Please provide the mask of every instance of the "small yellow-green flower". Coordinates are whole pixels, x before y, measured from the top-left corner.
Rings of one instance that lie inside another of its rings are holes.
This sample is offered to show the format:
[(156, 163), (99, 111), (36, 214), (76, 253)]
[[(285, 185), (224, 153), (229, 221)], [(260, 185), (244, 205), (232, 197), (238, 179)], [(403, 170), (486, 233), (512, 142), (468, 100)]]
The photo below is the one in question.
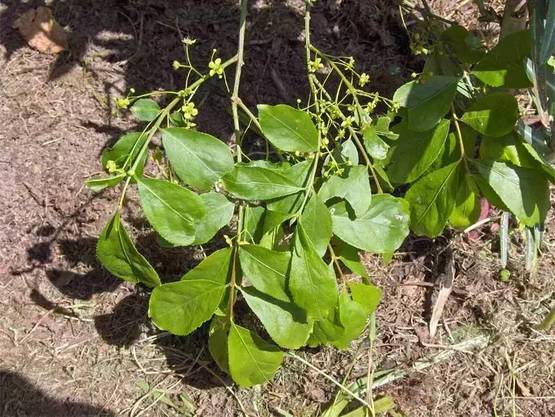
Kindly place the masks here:
[(222, 62), (221, 58), (216, 58), (215, 60), (211, 61), (210, 61), (208, 65), (210, 69), (209, 74), (211, 76), (218, 75), (219, 78), (222, 78), (224, 70), (223, 65), (222, 67)]
[(175, 60), (174, 60), (172, 64), (172, 66), (174, 70), (178, 70), (182, 65), (179, 61)]
[(111, 174), (117, 171), (118, 170), (116, 162), (113, 160), (108, 160), (106, 164), (106, 170)]
[(359, 84), (362, 88), (363, 87), (370, 81), (370, 78), (368, 74), (364, 72), (364, 73), (361, 74), (359, 78)]
[(316, 57), (313, 61), (309, 61), (309, 67), (308, 69), (310, 73), (314, 73), (323, 68), (323, 65), (320, 57)]
[(126, 97), (124, 98), (118, 98), (114, 101), (116, 101), (116, 106), (121, 109), (126, 109), (129, 107), (130, 103), (130, 99)]
[(186, 45), (192, 45), (196, 43), (196, 39), (190, 38), (191, 37), (186, 37), (182, 39), (182, 43)]
[(184, 119), (188, 121), (192, 120), (194, 117), (198, 115), (198, 110), (193, 102), (187, 102), (182, 106), (181, 110), (183, 114)]

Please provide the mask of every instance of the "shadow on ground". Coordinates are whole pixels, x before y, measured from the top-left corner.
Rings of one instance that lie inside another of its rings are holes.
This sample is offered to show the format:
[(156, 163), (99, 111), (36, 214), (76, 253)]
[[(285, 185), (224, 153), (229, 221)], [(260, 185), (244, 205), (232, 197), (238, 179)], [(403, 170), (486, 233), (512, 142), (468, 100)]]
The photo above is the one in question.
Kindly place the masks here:
[(73, 401), (67, 398), (63, 400), (53, 398), (45, 394), (42, 390), (38, 388), (29, 380), (21, 375), (0, 369), (0, 417), (13, 417), (17, 416), (34, 417), (116, 417), (116, 414), (104, 407), (97, 407), (84, 403)]

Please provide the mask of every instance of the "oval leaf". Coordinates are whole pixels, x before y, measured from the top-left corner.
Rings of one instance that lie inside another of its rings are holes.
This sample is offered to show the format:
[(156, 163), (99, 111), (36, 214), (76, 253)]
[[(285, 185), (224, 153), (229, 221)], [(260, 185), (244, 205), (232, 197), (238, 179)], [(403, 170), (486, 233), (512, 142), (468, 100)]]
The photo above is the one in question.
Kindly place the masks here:
[(530, 32), (527, 30), (510, 34), (502, 38), (496, 46), (487, 53), (473, 69), (472, 74), (486, 84), (493, 87), (520, 88), (530, 87), (531, 83), (527, 77), (525, 59), (530, 56), (531, 46)]
[(211, 240), (218, 231), (223, 227), (229, 224), (234, 213), (235, 205), (229, 201), (226, 197), (221, 194), (214, 192), (208, 192), (210, 193), (201, 194), (200, 197), (204, 204), (206, 213), (205, 216), (198, 220), (196, 224), (194, 245), (198, 245), (203, 244)]
[(270, 169), (244, 164), (238, 164), (230, 173), (223, 177), (224, 185), (227, 191), (237, 198), (248, 200), (267, 200), (294, 194), (304, 189), (283, 174)]
[(361, 215), (367, 211), (372, 201), (372, 197), (367, 168), (364, 166), (355, 166), (346, 169), (342, 176), (333, 175), (323, 184), (318, 193), (319, 197), (325, 202), (334, 197), (345, 199), (350, 205), (357, 215)]
[(176, 335), (186, 335), (190, 333), (212, 317), (224, 295), (230, 271), (231, 255), (231, 248), (226, 248), (215, 252), (205, 259), (192, 270), (182, 277), (180, 281), (164, 284), (156, 288), (152, 293), (149, 303), (149, 314), (155, 325)]
[(387, 195), (376, 195), (370, 208), (365, 214), (359, 217), (350, 216), (347, 210), (342, 209), (340, 204), (332, 206), (333, 233), (346, 243), (357, 248), (374, 253), (386, 253), (395, 251), (403, 242), (409, 232), (409, 207), (405, 200)]
[(405, 197), (410, 204), (411, 218), (411, 228), (416, 234), (431, 237), (435, 237), (442, 233), (448, 219), (452, 212), (456, 202), (457, 191), (459, 187), (459, 161), (451, 164), (430, 173), (423, 177), (411, 186)]
[(480, 177), (484, 179), (489, 186), (488, 189), (480, 187), (488, 199), (493, 191), (505, 206), (523, 223), (527, 226), (532, 226), (543, 223), (547, 212), (550, 207), (549, 196), (549, 184), (543, 172), (533, 169), (523, 168), (502, 162), (473, 160), (473, 165), (477, 170)]
[[(326, 251), (332, 235), (332, 220), (328, 209), (316, 193), (314, 194), (307, 203), (302, 214), (299, 219), (299, 225), (303, 230), (309, 242), (319, 255), (323, 256)], [(368, 178), (366, 174), (365, 178)]]
[(175, 172), (183, 182), (203, 191), (207, 191), (224, 175), (233, 169), (233, 158), (227, 145), (218, 139), (210, 135), (189, 129), (176, 127), (162, 130), (162, 139), (165, 150)]
[(463, 115), (461, 119), (464, 123), (483, 135), (494, 137), (500, 137), (511, 132), (518, 118), (519, 114), (518, 105), (515, 97), (507, 93), (492, 93), (478, 99), (475, 103), (471, 105)]
[(130, 109), (131, 113), (140, 121), (145, 121), (149, 122), (155, 119), (161, 110), (157, 102), (152, 99), (148, 98), (144, 98), (136, 101), (135, 102)]
[(251, 309), (257, 316), (272, 339), (281, 347), (291, 349), (296, 349), (305, 345), (312, 330), (312, 322), (307, 319), (305, 311), (298, 307), (290, 299), (286, 302), (277, 299), (267, 294), (261, 292), (252, 287), (242, 288), (243, 296)]
[(195, 232), (196, 222), (201, 220), (206, 214), (204, 202), (197, 194), (176, 184), (162, 180), (142, 178), (138, 180), (140, 202), (146, 217), (155, 230), (167, 241), (178, 246), (184, 246), (192, 244), (195, 240)]
[(430, 76), (424, 81), (412, 81), (400, 87), (395, 93), (393, 99), (408, 109), (407, 116), (409, 129), (419, 131), (425, 131), (434, 127), (450, 109), (452, 103), (456, 92), (459, 79), (458, 77), (444, 76)]
[(275, 345), (262, 339), (252, 331), (231, 322), (228, 339), (229, 369), (231, 376), (236, 383), (243, 387), (248, 387), (266, 382), (271, 379), (281, 364), (283, 359), (283, 352)]
[(99, 238), (96, 248), (96, 255), (100, 263), (110, 272), (114, 275), (124, 280), (135, 283), (139, 282), (149, 287), (155, 287), (161, 284), (157, 273), (146, 259), (139, 253), (122, 225), (119, 212), (116, 212), (110, 221), (103, 230)]
[(305, 310), (310, 318), (320, 318), (326, 316), (330, 310), (334, 308), (337, 298), (337, 293), (336, 278), (333, 272), (320, 257), (305, 234), (302, 228), (298, 228), (295, 237), (290, 271), (289, 288), (296, 304)]
[(318, 132), (309, 114), (301, 110), (296, 109), (287, 105), (281, 104), (276, 106), (264, 105), (258, 105), (259, 116), (259, 120), (262, 132), (271, 143), (277, 148), (283, 151), (290, 152), (309, 152), (318, 150)]
[(450, 122), (444, 119), (432, 130), (424, 132), (416, 132), (410, 129), (406, 122), (402, 122), (393, 129), (399, 136), (395, 146), (391, 148), (389, 163), (387, 169), (387, 173), (391, 181), (396, 184), (403, 184), (414, 181), (424, 174), (437, 159), (443, 151), (446, 140), (449, 132)]

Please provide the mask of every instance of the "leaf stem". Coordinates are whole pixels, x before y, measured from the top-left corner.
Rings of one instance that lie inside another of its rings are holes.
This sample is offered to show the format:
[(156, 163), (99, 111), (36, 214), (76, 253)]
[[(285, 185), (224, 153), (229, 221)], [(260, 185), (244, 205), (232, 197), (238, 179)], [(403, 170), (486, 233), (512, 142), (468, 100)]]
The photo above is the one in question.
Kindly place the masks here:
[(462, 158), (464, 164), (467, 171), (468, 172), (470, 172), (467, 160), (466, 159), (466, 155), (463, 138), (462, 133), (457, 115), (456, 116), (454, 105), (452, 105), (451, 108), (452, 116), (455, 126), (455, 128), (461, 152), (461, 160)]

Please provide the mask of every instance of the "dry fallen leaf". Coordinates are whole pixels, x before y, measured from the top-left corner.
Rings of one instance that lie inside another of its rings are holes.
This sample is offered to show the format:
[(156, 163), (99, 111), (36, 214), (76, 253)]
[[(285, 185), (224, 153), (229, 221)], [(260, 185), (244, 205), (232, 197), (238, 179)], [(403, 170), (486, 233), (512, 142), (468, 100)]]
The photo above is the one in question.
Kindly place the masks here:
[(49, 8), (41, 6), (35, 9), (29, 10), (19, 17), (14, 23), (14, 28), (17, 28), (21, 34), (25, 39), (30, 47), (42, 53), (56, 54), (61, 52), (67, 48), (67, 34), (59, 24), (55, 21)]

